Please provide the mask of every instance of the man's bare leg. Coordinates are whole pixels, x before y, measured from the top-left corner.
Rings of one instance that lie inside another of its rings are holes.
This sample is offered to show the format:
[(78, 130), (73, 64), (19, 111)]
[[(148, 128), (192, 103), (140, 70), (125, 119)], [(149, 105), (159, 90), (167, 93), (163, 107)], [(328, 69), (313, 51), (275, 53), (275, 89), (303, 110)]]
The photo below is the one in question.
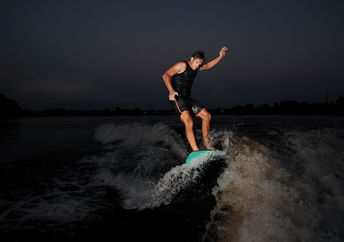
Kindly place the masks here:
[(201, 118), (202, 120), (202, 132), (204, 144), (207, 149), (215, 150), (213, 149), (215, 148), (211, 146), (209, 141), (209, 137), (208, 136), (210, 128), (211, 114), (204, 108), (197, 116)]
[(193, 151), (198, 151), (199, 149), (196, 142), (195, 136), (193, 130), (193, 121), (191, 115), (189, 111), (184, 111), (181, 115), (181, 119), (185, 125), (185, 128), (186, 136), (191, 147)]

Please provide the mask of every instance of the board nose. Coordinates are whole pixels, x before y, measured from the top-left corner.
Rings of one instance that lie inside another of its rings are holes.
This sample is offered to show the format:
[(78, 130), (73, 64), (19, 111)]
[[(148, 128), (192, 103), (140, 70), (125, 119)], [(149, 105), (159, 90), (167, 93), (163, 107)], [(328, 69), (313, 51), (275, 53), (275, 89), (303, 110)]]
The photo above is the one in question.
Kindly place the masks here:
[(206, 155), (207, 154), (211, 153), (212, 152), (216, 152), (212, 150), (198, 150), (200, 151), (195, 151), (190, 153), (186, 160), (186, 163), (189, 163), (194, 160), (198, 158), (200, 158)]

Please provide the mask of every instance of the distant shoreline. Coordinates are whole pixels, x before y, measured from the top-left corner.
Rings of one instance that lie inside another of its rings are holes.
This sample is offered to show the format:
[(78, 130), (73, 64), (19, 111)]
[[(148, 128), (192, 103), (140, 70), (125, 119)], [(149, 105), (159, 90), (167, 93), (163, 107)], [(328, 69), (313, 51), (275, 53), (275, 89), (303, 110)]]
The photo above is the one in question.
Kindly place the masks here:
[[(316, 115), (335, 116), (344, 116), (344, 97), (339, 97), (335, 102), (327, 103), (321, 103), (309, 104), (305, 102), (299, 102), (291, 100), (285, 101), (271, 105), (266, 104), (255, 106), (253, 104), (239, 105), (229, 108), (220, 107), (216, 108), (208, 108), (209, 112), (214, 115), (289, 115), (312, 116)], [(48, 109), (40, 111), (24, 110), (21, 108), (15, 100), (7, 98), (0, 94), (0, 106), (1, 110), (0, 114), (0, 118), (19, 117), (51, 117), (60, 116), (155, 116), (176, 115), (177, 113), (173, 108), (169, 109), (142, 109), (138, 108), (128, 109), (124, 109), (116, 106), (114, 109), (101, 109), (103, 110), (96, 109), (84, 110), (60, 108), (56, 109)]]

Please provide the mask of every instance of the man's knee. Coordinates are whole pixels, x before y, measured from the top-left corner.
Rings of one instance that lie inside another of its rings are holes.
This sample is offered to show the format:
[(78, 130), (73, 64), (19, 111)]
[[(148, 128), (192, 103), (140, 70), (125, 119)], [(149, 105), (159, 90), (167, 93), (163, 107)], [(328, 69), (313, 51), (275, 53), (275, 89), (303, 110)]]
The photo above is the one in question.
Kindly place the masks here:
[(210, 113), (208, 111), (204, 111), (202, 114), (202, 119), (206, 121), (210, 122), (212, 117)]
[(193, 122), (192, 118), (187, 118), (184, 122), (185, 126), (189, 128), (193, 128)]
[(189, 115), (185, 115), (185, 116), (181, 118), (182, 122), (184, 123), (186, 127), (191, 128), (193, 127), (193, 121), (191, 116)]

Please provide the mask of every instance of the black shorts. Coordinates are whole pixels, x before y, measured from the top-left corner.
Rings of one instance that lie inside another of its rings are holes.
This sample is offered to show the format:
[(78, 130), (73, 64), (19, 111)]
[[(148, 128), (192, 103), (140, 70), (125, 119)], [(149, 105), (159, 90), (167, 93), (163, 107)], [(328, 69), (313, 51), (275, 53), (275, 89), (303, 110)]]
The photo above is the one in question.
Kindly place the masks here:
[(172, 103), (174, 107), (177, 112), (181, 114), (185, 111), (190, 111), (190, 113), (192, 113), (196, 116), (205, 108), (203, 105), (196, 100), (192, 99), (193, 98), (181, 97), (175, 96), (176, 101), (171, 101), (171, 105)]

